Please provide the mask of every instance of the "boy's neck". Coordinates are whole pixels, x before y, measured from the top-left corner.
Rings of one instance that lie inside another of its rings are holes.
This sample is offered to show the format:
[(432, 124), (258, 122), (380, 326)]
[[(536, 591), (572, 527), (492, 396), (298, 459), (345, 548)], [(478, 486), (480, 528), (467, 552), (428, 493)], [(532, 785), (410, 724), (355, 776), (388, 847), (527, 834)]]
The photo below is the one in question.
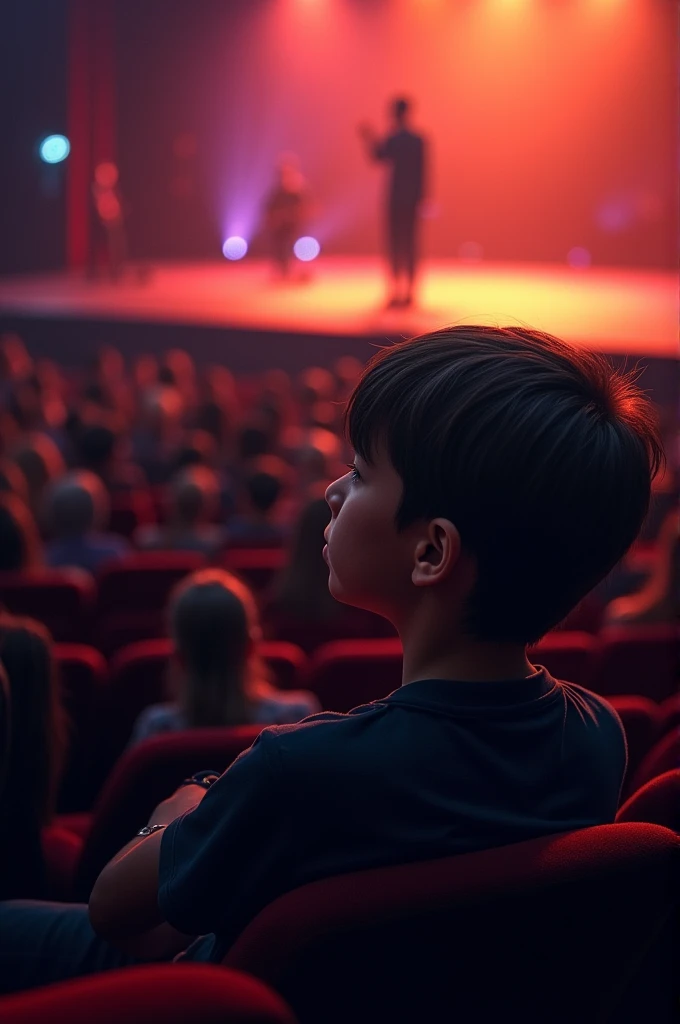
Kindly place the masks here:
[(535, 673), (535, 668), (527, 658), (525, 645), (519, 644), (497, 644), (482, 642), (463, 636), (450, 634), (444, 642), (437, 643), (435, 637), (404, 631), (401, 636), (404, 653), (403, 664), (402, 685), (418, 680), (435, 678), (456, 681), (487, 682), (525, 678)]

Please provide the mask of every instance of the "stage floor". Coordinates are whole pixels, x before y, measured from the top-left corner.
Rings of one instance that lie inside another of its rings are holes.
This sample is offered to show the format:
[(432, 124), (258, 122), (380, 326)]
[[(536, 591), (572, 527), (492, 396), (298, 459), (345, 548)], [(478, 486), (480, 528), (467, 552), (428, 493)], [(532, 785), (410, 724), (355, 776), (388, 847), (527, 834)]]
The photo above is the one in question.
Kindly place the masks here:
[(430, 261), (423, 270), (418, 306), (410, 310), (384, 311), (385, 281), (383, 264), (378, 259), (326, 257), (309, 267), (309, 282), (283, 285), (272, 280), (269, 265), (253, 259), (240, 263), (153, 264), (144, 283), (131, 273), (119, 284), (88, 281), (76, 275), (58, 274), (0, 279), (0, 316), (6, 319), (88, 320), (225, 327), (239, 330), (365, 337), (404, 337), (451, 323), (476, 322), (510, 324), (519, 322), (551, 332), (572, 342), (612, 353), (668, 358), (678, 357), (678, 278), (671, 272), (591, 268), (583, 271), (547, 264), (472, 264), (455, 261)]

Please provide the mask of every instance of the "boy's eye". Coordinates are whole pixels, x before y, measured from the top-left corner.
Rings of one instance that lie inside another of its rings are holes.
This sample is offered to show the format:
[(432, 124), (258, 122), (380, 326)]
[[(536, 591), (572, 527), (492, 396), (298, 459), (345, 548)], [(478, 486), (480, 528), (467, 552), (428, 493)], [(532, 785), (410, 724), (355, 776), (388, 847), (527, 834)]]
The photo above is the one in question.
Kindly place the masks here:
[(355, 463), (348, 463), (347, 465), (350, 471), (351, 471), (351, 475), (353, 480), (357, 480), (361, 479), (360, 473), (359, 473)]

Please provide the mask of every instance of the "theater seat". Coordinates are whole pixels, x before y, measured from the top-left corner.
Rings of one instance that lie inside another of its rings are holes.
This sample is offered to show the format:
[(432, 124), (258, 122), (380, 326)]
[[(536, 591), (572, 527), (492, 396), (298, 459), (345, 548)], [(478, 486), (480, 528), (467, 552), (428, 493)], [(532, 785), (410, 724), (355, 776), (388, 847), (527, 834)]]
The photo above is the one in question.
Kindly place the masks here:
[(276, 575), (286, 565), (287, 551), (280, 547), (244, 548), (230, 548), (223, 552), (219, 560), (222, 567), (240, 577), (255, 593), (262, 593), (267, 589)]
[(591, 685), (598, 645), (596, 638), (589, 633), (580, 631), (556, 631), (545, 636), (539, 644), (529, 649), (527, 655), (531, 663), (543, 665), (554, 678), (571, 682), (587, 687)]
[(295, 1024), (295, 1017), (279, 996), (257, 980), (234, 971), (205, 964), (163, 964), (132, 967), (51, 985), (28, 992), (0, 998), (0, 1020), (5, 1024), (94, 1024), (146, 1024), (157, 1020), (167, 1024)]
[(362, 1024), (448, 1021), (469, 1024), (496, 1021), (520, 1021), (524, 1024), (639, 1024), (643, 1021), (671, 1024), (678, 994), (674, 938), (675, 920), (679, 907), (680, 839), (666, 828), (633, 823), (600, 826), (471, 854), (351, 873), (311, 883), (283, 895), (263, 910), (245, 929), (225, 957), (224, 964), (260, 977), (283, 995), (303, 1024)]
[(346, 712), (357, 706), (385, 697), (401, 685), (402, 651), (400, 639), (359, 640), (344, 640), (326, 644), (316, 651), (310, 662), (307, 687), (316, 694), (325, 710)]
[[(117, 653), (111, 661), (109, 682), (99, 739), (100, 761), (105, 760), (107, 771), (127, 745), (135, 722), (140, 712), (152, 704), (167, 700), (166, 671), (173, 647), (171, 639), (155, 639), (132, 644)], [(277, 642), (263, 642), (259, 649), (265, 664), (270, 670), (273, 684), (285, 689), (293, 689), (298, 685), (305, 671), (307, 660), (303, 652), (292, 644)]]
[(92, 770), (101, 718), (107, 674), (107, 666), (102, 654), (94, 648), (78, 644), (56, 644), (54, 648), (55, 659), (58, 667), (64, 703), (69, 719), (69, 737), (67, 761), (58, 800), (58, 811), (63, 814), (88, 810), (96, 793), (96, 782)]
[(660, 825), (680, 833), (680, 766), (655, 777), (631, 795), (619, 810), (616, 817), (616, 822), (645, 822)]
[(0, 573), (0, 604), (15, 615), (32, 617), (46, 625), (55, 640), (66, 642), (89, 642), (96, 590), (93, 580), (88, 574), (76, 569), (52, 569), (42, 568), (23, 573), (7, 572)]
[(658, 704), (645, 697), (627, 695), (606, 697), (621, 719), (625, 731), (628, 750), (628, 764), (623, 792), (625, 797), (630, 791), (629, 787), (641, 762), (662, 734), (662, 713)]
[(616, 694), (638, 694), (660, 702), (676, 693), (678, 688), (680, 661), (680, 631), (676, 625), (651, 625), (647, 626), (611, 626), (600, 633), (601, 646), (592, 688), (603, 695)]
[(43, 827), (41, 835), (41, 842), (46, 870), (47, 892), (48, 899), (67, 902), (71, 896), (73, 881), (82, 852), (83, 842), (77, 835), (58, 824)]
[(136, 553), (103, 568), (98, 578), (97, 618), (103, 620), (112, 615), (134, 611), (145, 611), (164, 608), (170, 591), (187, 574), (201, 568), (206, 561), (201, 554), (186, 552), (159, 551), (144, 553)]
[(156, 516), (152, 498), (148, 490), (142, 489), (127, 491), (117, 491), (112, 495), (109, 519), (109, 530), (131, 540), (137, 528), (142, 525), (150, 525), (156, 523)]
[(680, 692), (664, 700), (660, 706), (663, 718), (662, 725), (662, 730), (664, 734), (675, 728), (680, 728)]
[(673, 729), (657, 742), (643, 760), (632, 779), (629, 792), (634, 793), (652, 779), (666, 772), (680, 767), (680, 729)]
[(77, 898), (86, 900), (99, 873), (111, 857), (143, 826), (158, 803), (170, 796), (185, 778), (202, 769), (213, 769), (222, 773), (241, 752), (251, 745), (261, 730), (262, 726), (244, 726), (227, 729), (198, 729), (190, 731), (164, 734), (147, 740), (125, 753), (117, 762), (95, 804), (90, 831), (87, 835), (76, 875), (74, 892)]

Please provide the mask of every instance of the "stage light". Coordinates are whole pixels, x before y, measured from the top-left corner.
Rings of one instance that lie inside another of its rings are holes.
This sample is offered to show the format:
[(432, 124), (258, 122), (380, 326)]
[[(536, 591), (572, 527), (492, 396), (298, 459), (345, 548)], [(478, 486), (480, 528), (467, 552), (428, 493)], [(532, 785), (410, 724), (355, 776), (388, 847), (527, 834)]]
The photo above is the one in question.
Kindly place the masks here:
[(310, 236), (303, 236), (296, 241), (293, 248), (294, 253), (298, 260), (305, 262), (313, 261), (320, 254), (320, 244), (316, 239)]
[(235, 261), (242, 259), (248, 252), (248, 244), (245, 239), (239, 236), (230, 236), (224, 243), (222, 249), (223, 254), (228, 260)]
[(592, 258), (590, 251), (582, 246), (575, 246), (568, 251), (567, 258), (568, 265), (574, 268), (587, 268), (591, 266)]
[(41, 142), (39, 150), (40, 157), (45, 163), (54, 164), (61, 162), (68, 157), (70, 150), (70, 141), (63, 135), (57, 134), (48, 136)]

